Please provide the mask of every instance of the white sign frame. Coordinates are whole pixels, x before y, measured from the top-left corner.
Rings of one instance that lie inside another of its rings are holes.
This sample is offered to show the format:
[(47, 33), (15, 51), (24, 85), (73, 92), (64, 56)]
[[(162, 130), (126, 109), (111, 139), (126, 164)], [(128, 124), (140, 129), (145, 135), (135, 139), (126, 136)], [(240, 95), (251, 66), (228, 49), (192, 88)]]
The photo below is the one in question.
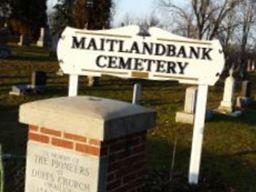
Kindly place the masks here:
[[(181, 83), (198, 85), (198, 92), (193, 133), (193, 137), (190, 161), (189, 175), (188, 179), (190, 184), (198, 184), (201, 158), (206, 108), (207, 102), (208, 86), (213, 86), (218, 80), (224, 68), (225, 61), (222, 46), (218, 40), (208, 41), (201, 41), (178, 36), (155, 27), (150, 28), (147, 36), (139, 36), (140, 28), (134, 25), (115, 29), (95, 31), (87, 30), (81, 30), (68, 27), (65, 29), (58, 43), (57, 52), (60, 66), (64, 73), (70, 75), (69, 82), (69, 96), (77, 96), (79, 75), (90, 76), (98, 76), (107, 75), (125, 78), (131, 78), (157, 80), (175, 80)], [(164, 54), (160, 54), (161, 47)], [(136, 94), (132, 102), (135, 103)]]

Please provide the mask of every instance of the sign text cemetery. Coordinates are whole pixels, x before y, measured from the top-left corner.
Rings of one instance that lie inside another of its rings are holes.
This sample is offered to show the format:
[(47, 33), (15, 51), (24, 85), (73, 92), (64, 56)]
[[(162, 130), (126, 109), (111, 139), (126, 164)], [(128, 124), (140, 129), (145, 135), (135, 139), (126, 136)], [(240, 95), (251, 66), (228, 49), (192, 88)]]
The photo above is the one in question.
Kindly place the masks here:
[(207, 102), (208, 86), (213, 86), (217, 81), (224, 68), (224, 54), (221, 46), (218, 40), (206, 41), (195, 40), (175, 35), (155, 27), (150, 28), (143, 36), (141, 29), (137, 26), (130, 26), (114, 29), (97, 31), (81, 30), (67, 27), (63, 33), (59, 41), (57, 51), (60, 66), (64, 73), (70, 75), (69, 90), (69, 96), (76, 96), (78, 87), (78, 75), (95, 76), (109, 75), (124, 78), (130, 78), (154, 80), (175, 80), (181, 83), (198, 85), (197, 99), (195, 112), (193, 138), (189, 174), (189, 183), (198, 183), (205, 118), (206, 106)]
[(139, 78), (155, 80), (178, 80), (185, 83), (214, 85), (223, 69), (224, 59), (221, 46), (219, 41), (197, 41), (174, 35), (157, 28), (153, 28), (149, 29), (150, 36), (144, 37), (138, 35), (139, 31), (139, 27), (135, 26), (130, 26), (117, 29), (102, 31), (93, 31), (73, 29), (68, 27), (63, 33), (58, 46), (58, 57), (63, 71), (67, 74), (88, 75), (92, 76), (111, 75), (126, 78)]

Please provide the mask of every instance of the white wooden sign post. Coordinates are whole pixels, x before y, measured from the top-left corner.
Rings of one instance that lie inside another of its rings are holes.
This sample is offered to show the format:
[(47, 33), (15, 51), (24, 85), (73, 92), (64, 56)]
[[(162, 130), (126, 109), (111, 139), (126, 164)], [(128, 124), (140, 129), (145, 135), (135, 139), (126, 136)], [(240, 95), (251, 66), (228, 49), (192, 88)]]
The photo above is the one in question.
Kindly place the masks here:
[(115, 29), (98, 31), (82, 30), (67, 27), (61, 37), (58, 44), (57, 53), (61, 68), (65, 74), (70, 74), (69, 91), (69, 96), (76, 96), (78, 87), (78, 75), (99, 77), (103, 75), (109, 75), (124, 78), (130, 78), (156, 80), (175, 80), (181, 83), (198, 85), (198, 92), (192, 146), (189, 174), (189, 183), (194, 184), (198, 183), (202, 147), (206, 108), (207, 100), (208, 86), (213, 86), (217, 81), (224, 67), (224, 56), (221, 45), (218, 40), (208, 41), (202, 41), (190, 39), (175, 35), (158, 28), (153, 27), (149, 29), (147, 37), (138, 35), (140, 31), (139, 26), (129, 26)]

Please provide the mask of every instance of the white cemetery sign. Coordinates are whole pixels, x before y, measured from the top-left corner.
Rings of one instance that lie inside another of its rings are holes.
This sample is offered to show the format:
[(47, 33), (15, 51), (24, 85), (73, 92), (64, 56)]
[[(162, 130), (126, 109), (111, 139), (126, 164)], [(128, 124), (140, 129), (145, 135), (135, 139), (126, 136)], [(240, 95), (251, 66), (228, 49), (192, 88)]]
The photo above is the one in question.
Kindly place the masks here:
[(150, 28), (147, 36), (139, 36), (140, 28), (137, 26), (130, 26), (120, 28), (100, 31), (82, 30), (67, 27), (63, 33), (58, 43), (57, 52), (60, 66), (64, 73), (70, 75), (69, 88), (69, 96), (76, 96), (78, 87), (78, 75), (95, 76), (109, 75), (124, 78), (131, 78), (157, 80), (176, 80), (182, 83), (198, 85), (198, 92), (194, 126), (191, 157), (190, 161), (189, 180), (191, 184), (198, 182), (203, 136), (206, 106), (207, 100), (208, 86), (216, 83), (224, 67), (224, 56), (222, 48), (218, 40), (208, 41), (203, 41), (195, 40), (175, 35), (155, 27)]

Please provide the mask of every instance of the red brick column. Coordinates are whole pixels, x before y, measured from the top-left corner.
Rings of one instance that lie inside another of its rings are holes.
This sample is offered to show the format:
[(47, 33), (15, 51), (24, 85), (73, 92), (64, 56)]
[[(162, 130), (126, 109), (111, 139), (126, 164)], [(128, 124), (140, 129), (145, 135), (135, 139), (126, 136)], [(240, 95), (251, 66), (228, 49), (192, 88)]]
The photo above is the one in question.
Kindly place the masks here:
[(107, 192), (124, 192), (133, 191), (137, 192), (142, 191), (143, 184), (143, 180), (145, 168), (145, 149), (146, 133), (145, 131), (117, 139), (112, 140), (104, 142), (100, 141), (96, 139), (91, 139), (84, 136), (63, 132), (53, 129), (43, 127), (39, 128), (39, 126), (29, 125), (29, 130), (28, 137), (29, 141), (33, 141), (71, 150), (82, 153), (100, 157), (106, 157), (108, 162), (107, 171), (107, 176), (106, 180)]

